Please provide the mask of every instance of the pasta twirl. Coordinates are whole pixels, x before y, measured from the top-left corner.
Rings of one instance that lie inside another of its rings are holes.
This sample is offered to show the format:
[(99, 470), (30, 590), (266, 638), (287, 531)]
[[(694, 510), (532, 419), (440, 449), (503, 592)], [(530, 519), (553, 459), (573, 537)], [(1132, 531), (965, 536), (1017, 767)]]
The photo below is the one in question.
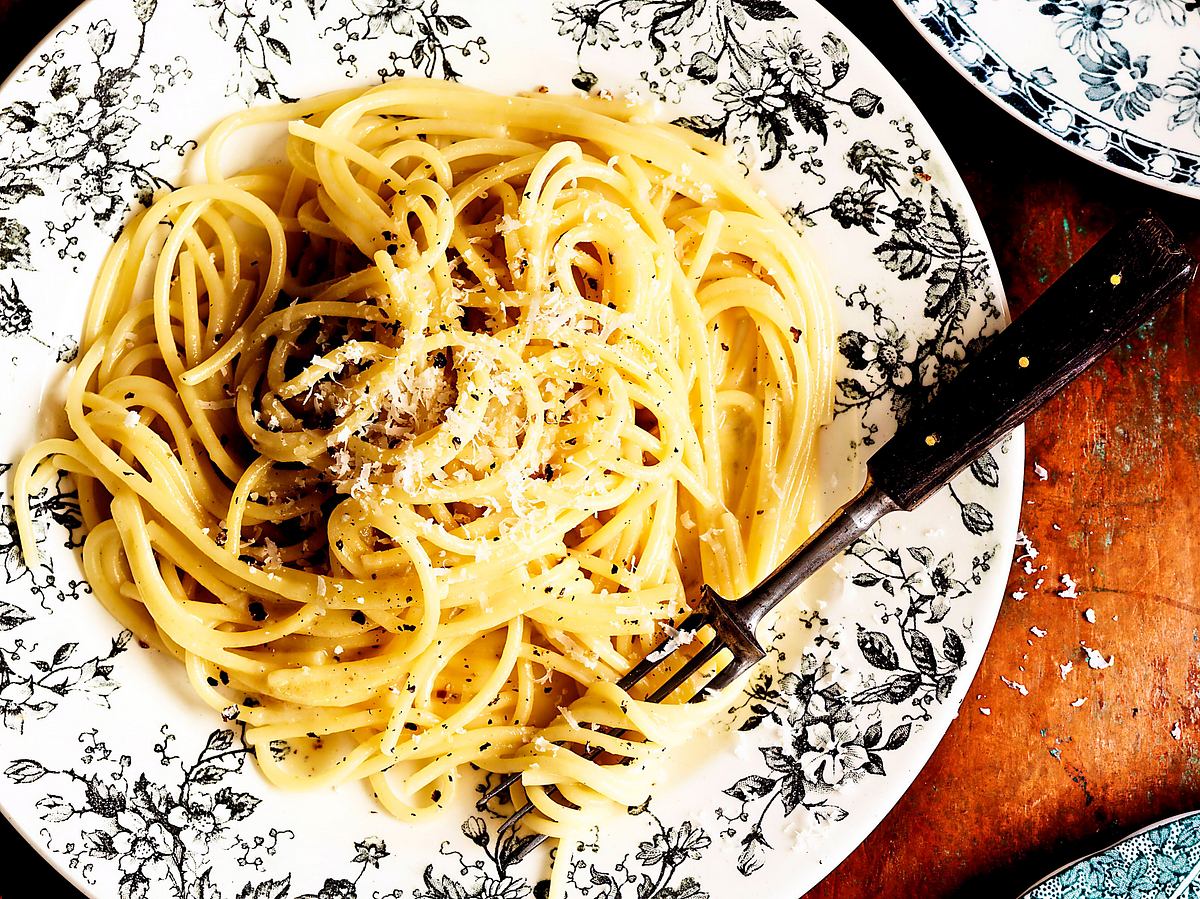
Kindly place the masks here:
[[(556, 836), (646, 798), (657, 755), (719, 709), (719, 701), (650, 705), (614, 685), (684, 614), (703, 581), (735, 597), (768, 572), (805, 534), (817, 430), (830, 408), (832, 316), (802, 240), (745, 179), (724, 147), (648, 118), (643, 107), (599, 98), (499, 97), (449, 83), (407, 79), (236, 114), (218, 126), (202, 151), (208, 181), (169, 192), (126, 228), (101, 269), (66, 402), (72, 436), (33, 447), (15, 473), (19, 497), (51, 468), (74, 475), (88, 532), (82, 558), (97, 599), (125, 626), (179, 658), (201, 699), (239, 721), (266, 777), (286, 787), (364, 780), (392, 814), (416, 820), (448, 804), (467, 767), (521, 775), (534, 829)], [(284, 161), (225, 175), (222, 148), (241, 128), (288, 122)], [(28, 508), (18, 510), (24, 546), (34, 548)], [(590, 762), (572, 749), (601, 745), (606, 754)]]

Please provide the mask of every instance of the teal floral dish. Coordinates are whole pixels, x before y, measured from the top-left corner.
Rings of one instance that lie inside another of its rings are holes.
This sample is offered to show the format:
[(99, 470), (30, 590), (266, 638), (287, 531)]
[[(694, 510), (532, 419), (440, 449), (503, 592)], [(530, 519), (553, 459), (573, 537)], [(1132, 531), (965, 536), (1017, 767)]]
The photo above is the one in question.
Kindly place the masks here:
[(1057, 871), (1035, 886), (1021, 899), (1164, 899), (1187, 899), (1200, 895), (1200, 813), (1191, 813), (1155, 824), (1102, 851)]

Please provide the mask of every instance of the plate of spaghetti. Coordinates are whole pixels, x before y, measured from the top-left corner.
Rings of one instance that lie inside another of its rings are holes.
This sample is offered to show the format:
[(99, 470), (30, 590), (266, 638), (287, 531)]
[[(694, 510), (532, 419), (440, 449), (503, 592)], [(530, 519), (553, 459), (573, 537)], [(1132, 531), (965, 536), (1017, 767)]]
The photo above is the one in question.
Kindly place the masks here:
[[(0, 603), (0, 804), (14, 826), (88, 896), (269, 899), (607, 897), (702, 899), (752, 885), (766, 897), (794, 897), (816, 883), (868, 833), (907, 788), (953, 718), (985, 646), (1002, 594), (1020, 499), (1022, 443), (1010, 437), (919, 512), (889, 517), (769, 621), (769, 658), (746, 678), (702, 702), (647, 700), (657, 681), (626, 691), (616, 682), (676, 629), (705, 584), (732, 598), (746, 593), (860, 485), (870, 452), (1006, 321), (996, 267), (961, 181), (910, 100), (860, 44), (815, 3), (738, 0), (483, 3), (476, 0), (313, 0), (273, 7), (258, 0), (91, 0), (45, 39), (0, 91), (0, 332), (11, 360), (2, 420), (5, 597)], [(514, 827), (502, 822), (526, 800), (534, 806)]]

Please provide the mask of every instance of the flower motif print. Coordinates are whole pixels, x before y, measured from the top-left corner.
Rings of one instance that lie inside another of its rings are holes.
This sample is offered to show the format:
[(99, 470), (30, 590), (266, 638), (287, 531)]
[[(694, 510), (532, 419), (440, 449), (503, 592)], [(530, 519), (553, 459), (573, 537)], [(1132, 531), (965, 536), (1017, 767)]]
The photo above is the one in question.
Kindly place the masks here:
[(354, 844), (356, 851), (354, 862), (379, 868), (381, 861), (389, 855), (385, 841), (378, 837), (369, 837)]
[(345, 879), (328, 878), (317, 893), (299, 897), (299, 899), (358, 899), (355, 883)]
[[(830, 800), (842, 784), (886, 773), (886, 755), (907, 744), (916, 722), (930, 717), (929, 707), (948, 698), (966, 661), (965, 643), (957, 629), (945, 623), (954, 600), (967, 594), (990, 565), (991, 554), (975, 558), (965, 574), (949, 553), (939, 561), (928, 547), (912, 546), (899, 551), (870, 536), (850, 547), (849, 559), (861, 566), (850, 579), (859, 588), (881, 588), (888, 599), (876, 603), (877, 608), (895, 604), (883, 614), (879, 631), (860, 626), (855, 641), (863, 659), (879, 676), (869, 685), (846, 683), (846, 667), (834, 663), (832, 650), (809, 647), (789, 671), (761, 670), (736, 711), (749, 713), (739, 729), (752, 732), (769, 723), (781, 729), (778, 738), (759, 748), (764, 768), (742, 778), (723, 791), (738, 805), (718, 813), (741, 838), (742, 850), (737, 869), (748, 876), (760, 867), (770, 846), (764, 834), (764, 821), (774, 811), (816, 822), (841, 820), (848, 813)], [(815, 613), (809, 626), (828, 624)]]
[(1166, 94), (1177, 104), (1177, 108), (1170, 121), (1170, 127), (1175, 128), (1190, 126), (1197, 137), (1200, 137), (1200, 51), (1193, 47), (1187, 47), (1181, 53), (1181, 69), (1167, 81)]
[[(195, 0), (197, 6), (208, 9), (211, 16), (213, 31), (232, 48), (236, 56), (236, 68), (227, 85), (227, 93), (251, 103), (255, 98), (272, 99), (287, 102), (295, 100), (279, 89), (280, 67), (292, 64), (292, 57), (290, 48), (272, 32), (272, 22), (280, 19), (292, 5), (273, 5), (262, 0)], [(314, 10), (315, 0), (306, 4)]]
[(481, 888), (479, 895), (482, 899), (524, 899), (533, 893), (527, 881), (513, 877), (506, 877), (500, 880), (492, 879), (485, 881)]
[(677, 828), (670, 828), (655, 834), (651, 841), (641, 842), (636, 857), (645, 864), (652, 865), (664, 864), (673, 868), (677, 868), (689, 859), (698, 860), (702, 857), (703, 851), (711, 845), (711, 840), (706, 833), (689, 822), (685, 822)]
[[(1167, 89), (1149, 77), (1150, 55), (1129, 50), (1129, 39), (1135, 37), (1130, 22), (1140, 26), (1158, 23), (1174, 28), (1186, 27), (1191, 12), (1200, 13), (1200, 5), (1188, 0), (1050, 0), (1039, 4), (1039, 11), (1054, 18), (1057, 36), (1061, 45), (1073, 54), (1082, 70), (1079, 77), (1085, 86), (1085, 98), (1097, 104), (1100, 112), (1111, 110), (1119, 121), (1133, 121), (1145, 117), (1155, 103), (1165, 97), (1178, 103), (1168, 127), (1174, 128), (1191, 120), (1194, 107), (1189, 90), (1188, 47), (1183, 50), (1183, 68), (1169, 79)], [(1152, 44), (1142, 49), (1156, 49)]]
[[(44, 196), (50, 187), (60, 188), (68, 199), (67, 216), (41, 237), (41, 245), (56, 249), (58, 258), (79, 262), (77, 229), (87, 222), (111, 233), (130, 206), (149, 202), (155, 191), (169, 185), (148, 162), (137, 161), (144, 147), (133, 139), (138, 130), (138, 115), (158, 109), (158, 95), (168, 86), (191, 75), (181, 60), (143, 68), (148, 27), (158, 5), (149, 0), (131, 6), (134, 28), (126, 27), (136, 46), (128, 48), (129, 37), (118, 43), (119, 28), (105, 18), (85, 28), (60, 31), (60, 43), (72, 39), (86, 42), (87, 51), (71, 57), (82, 61), (63, 64), (66, 52), (61, 46), (18, 74), (15, 93), (29, 95), (0, 108), (0, 268), (32, 268), (30, 221), (16, 214), (24, 200)], [(148, 159), (160, 160), (164, 151), (182, 153), (183, 147), (168, 134), (152, 141)]]
[(57, 92), (60, 96), (33, 109), (31, 116), (13, 116), (13, 124), (17, 127), (28, 126), (26, 137), (29, 149), (39, 156), (55, 158), (59, 160), (71, 160), (83, 153), (90, 143), (90, 133), (98, 124), (105, 110), (94, 97), (82, 97), (70, 91), (79, 84), (72, 74), (60, 78)]
[(1120, 0), (1058, 0), (1042, 4), (1041, 12), (1054, 16), (1057, 35), (1062, 45), (1077, 55), (1098, 54), (1113, 47), (1115, 42), (1111, 34), (1121, 26), (1128, 13), (1128, 7)]
[(839, 191), (831, 200), (829, 206), (830, 215), (846, 230), (856, 226), (863, 227), (871, 233), (876, 233), (876, 220), (878, 213), (878, 206), (875, 201), (878, 193), (864, 187), (855, 188), (847, 187)]
[(422, 6), (422, 0), (352, 0), (354, 6), (361, 15), (360, 21), (364, 30), (358, 37), (380, 37), (389, 31), (397, 36), (412, 37), (418, 21), (418, 12)]
[[(845, 129), (844, 115), (868, 119), (881, 112), (880, 98), (865, 87), (845, 88), (851, 65), (848, 45), (834, 33), (823, 35), (819, 56), (807, 33), (775, 27), (755, 37), (750, 34), (751, 22), (780, 23), (796, 17), (786, 4), (773, 0), (560, 0), (554, 7), (560, 34), (574, 40), (580, 69), (572, 83), (585, 91), (597, 86), (597, 78), (587, 65), (588, 50), (616, 45), (650, 48), (654, 56), (646, 75), (650, 90), (661, 97), (677, 96), (690, 81), (717, 86), (713, 97), (722, 108), (717, 115), (683, 116), (674, 122), (709, 137), (736, 145), (746, 159), (757, 149), (764, 170), (776, 167), (784, 157), (798, 158), (792, 135), (806, 133), (827, 141), (830, 127)], [(694, 43), (685, 60), (674, 54), (686, 37)], [(629, 41), (619, 40), (622, 27), (632, 31)]]
[[(24, 576), (28, 570), (25, 565), (23, 552), (20, 543), (15, 515), (11, 506), (7, 504), (0, 508), (0, 556), (5, 576), (5, 582), (10, 584)], [(11, 466), (5, 465), (3, 470), (7, 471)]]
[(835, 785), (841, 782), (846, 774), (861, 769), (868, 760), (867, 751), (860, 741), (861, 735), (853, 721), (838, 721), (831, 725), (823, 721), (809, 726), (806, 735), (807, 744), (813, 748), (802, 754), (800, 759), (801, 767), (810, 781), (820, 781), (828, 785)]
[(1178, 27), (1185, 25), (1189, 9), (1196, 9), (1196, 3), (1188, 4), (1188, 0), (1129, 0), (1136, 23), (1143, 24), (1158, 19)]
[(169, 860), (173, 847), (171, 834), (160, 821), (148, 821), (135, 811), (123, 810), (116, 817), (117, 832), (112, 838), (112, 846), (117, 856), (118, 867), (130, 880), (155, 882), (166, 880), (170, 873)]
[(1200, 862), (1200, 816), (1193, 815), (1157, 826), (1145, 833), (1136, 835), (1053, 876), (1030, 892), (1024, 899), (1052, 899), (1063, 896), (1085, 896), (1091, 899), (1123, 899), (1127, 897), (1184, 896)]
[(1142, 178), (1193, 193), (1200, 189), (1200, 152), (1196, 140), (1195, 70), (1190, 57), (1200, 30), (1200, 3), (1195, 0), (1023, 0), (1011, 0), (1012, 22), (980, 15), (985, 5), (977, 0), (899, 0), (930, 35), (943, 45), (956, 65), (1015, 113), (1079, 153)]
[[(884, 320), (873, 337), (856, 331), (845, 332), (839, 339), (839, 350), (846, 359), (850, 370), (862, 372), (864, 377), (871, 383), (877, 385), (890, 385), (896, 388), (905, 388), (912, 382), (913, 374), (911, 367), (907, 363), (909, 340), (906, 334), (894, 321)], [(830, 212), (837, 218), (837, 212)]]
[[(451, 10), (453, 0), (350, 0), (352, 15), (342, 14), (322, 32), (337, 53), (337, 60), (348, 77), (358, 73), (359, 61), (357, 46), (360, 42), (383, 40), (388, 46), (388, 62), (374, 73), (383, 79), (408, 75), (457, 80), (461, 77), (453, 60), (476, 57), (487, 63), (486, 40), (483, 36), (468, 36), (471, 26), (467, 19)], [(315, 16), (325, 7), (327, 0), (308, 0), (308, 6)], [(561, 20), (559, 26), (570, 34), (577, 23)]]
[(91, 147), (68, 167), (63, 172), (64, 179), (76, 186), (76, 190), (67, 196), (67, 207), (82, 216), (89, 216), (98, 222), (108, 222), (119, 207), (122, 199), (117, 191), (108, 189), (107, 175), (111, 161), (99, 148)]
[(55, 706), (48, 700), (36, 701), (34, 684), (31, 680), (11, 680), (0, 689), (0, 721), (6, 729), (21, 732), (27, 723), (43, 718), (52, 712)]
[(1148, 112), (1153, 101), (1163, 96), (1163, 87), (1146, 80), (1149, 58), (1145, 55), (1132, 59), (1127, 49), (1121, 44), (1116, 44), (1113, 49), (1101, 52), (1098, 60), (1085, 56), (1080, 58), (1080, 64), (1086, 71), (1079, 76), (1088, 87), (1086, 94), (1089, 99), (1100, 102), (1101, 111), (1112, 108), (1119, 119), (1132, 120), (1141, 117)]
[(715, 96), (716, 100), (724, 105), (730, 114), (744, 121), (753, 120), (774, 115), (786, 107), (787, 102), (784, 96), (784, 85), (772, 77), (771, 73), (764, 70), (739, 77), (731, 82), (720, 86)]
[(804, 44), (800, 33), (796, 32), (770, 34), (762, 46), (763, 60), (769, 70), (776, 75), (791, 93), (815, 94), (820, 88), (821, 63), (815, 54)]
[[(222, 894), (211, 880), (219, 851), (235, 852), (238, 865), (250, 865), (262, 871), (262, 858), (251, 864), (250, 854), (261, 850), (269, 857), (292, 832), (272, 829), (257, 837), (250, 825), (233, 826), (254, 816), (261, 799), (230, 784), (242, 770), (247, 750), (230, 730), (213, 731), (189, 764), (168, 751), (177, 738), (164, 725), (161, 741), (153, 747), (158, 758), (141, 771), (130, 756), (118, 754), (92, 730), (80, 734), (80, 766), (58, 770), (32, 758), (16, 759), (3, 772), (14, 785), (53, 784), (36, 805), (46, 828), (76, 827), (73, 838), (59, 841), (55, 851), (65, 854), (71, 867), (113, 868), (121, 899), (147, 899), (151, 896), (178, 899), (208, 899)], [(275, 899), (359, 899), (359, 883), (390, 854), (383, 839), (369, 837), (355, 843), (348, 876), (327, 877), (317, 890), (293, 892), (291, 874), (278, 879), (258, 878), (224, 895)], [(507, 883), (501, 892), (471, 894), (506, 899), (522, 899), (530, 893), (513, 892)]]
[(559, 34), (569, 37), (581, 47), (585, 45), (596, 46), (606, 49), (618, 42), (618, 35), (616, 29), (601, 17), (600, 7), (586, 3), (580, 3), (573, 5), (562, 5), (557, 8), (554, 17), (559, 26)]
[(219, 841), (224, 837), (226, 825), (233, 819), (235, 809), (227, 802), (218, 802), (216, 794), (200, 794), (188, 801), (173, 808), (168, 814), (167, 819), (168, 823), (178, 830), (179, 837), (190, 849), (204, 851), (214, 839)]

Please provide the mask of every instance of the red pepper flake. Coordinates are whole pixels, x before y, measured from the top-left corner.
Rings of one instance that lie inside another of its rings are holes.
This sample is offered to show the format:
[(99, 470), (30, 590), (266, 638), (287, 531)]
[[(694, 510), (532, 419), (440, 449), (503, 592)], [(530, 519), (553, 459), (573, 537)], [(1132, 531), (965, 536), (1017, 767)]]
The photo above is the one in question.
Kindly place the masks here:
[(795, 327), (790, 327), (789, 329), (792, 336), (793, 342), (798, 344), (802, 335), (802, 331)]

